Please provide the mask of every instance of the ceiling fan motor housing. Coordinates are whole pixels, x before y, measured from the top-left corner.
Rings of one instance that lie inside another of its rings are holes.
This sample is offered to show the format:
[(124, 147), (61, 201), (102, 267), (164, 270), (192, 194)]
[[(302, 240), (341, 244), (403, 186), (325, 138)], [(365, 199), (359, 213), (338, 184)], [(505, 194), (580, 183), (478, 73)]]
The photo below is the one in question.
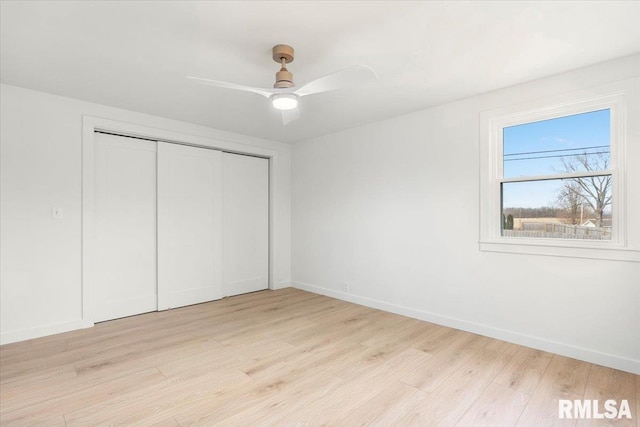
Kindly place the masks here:
[(292, 73), (287, 70), (286, 68), (282, 68), (281, 70), (276, 73), (276, 81), (273, 88), (289, 88), (295, 86), (293, 82), (293, 77)]
[(291, 46), (280, 44), (273, 47), (272, 52), (274, 61), (279, 63), (283, 66), (276, 74), (276, 81), (273, 88), (289, 88), (295, 86), (292, 73), (287, 70), (286, 65), (294, 60), (294, 50)]

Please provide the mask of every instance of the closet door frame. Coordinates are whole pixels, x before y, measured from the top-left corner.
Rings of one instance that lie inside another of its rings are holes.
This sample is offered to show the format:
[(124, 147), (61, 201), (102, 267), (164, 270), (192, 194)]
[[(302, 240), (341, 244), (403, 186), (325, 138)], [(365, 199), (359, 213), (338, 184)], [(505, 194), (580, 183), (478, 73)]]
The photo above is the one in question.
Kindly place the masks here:
[(82, 119), (82, 250), (81, 258), (82, 262), (82, 302), (81, 325), (85, 328), (94, 326), (96, 308), (94, 304), (94, 281), (93, 277), (95, 254), (94, 224), (95, 146), (96, 142), (94, 136), (96, 131), (163, 142), (174, 143), (218, 150), (224, 152), (248, 155), (269, 159), (269, 289), (274, 289), (274, 202), (274, 172), (280, 160), (279, 151), (220, 139), (216, 139), (152, 127), (92, 116), (84, 115)]

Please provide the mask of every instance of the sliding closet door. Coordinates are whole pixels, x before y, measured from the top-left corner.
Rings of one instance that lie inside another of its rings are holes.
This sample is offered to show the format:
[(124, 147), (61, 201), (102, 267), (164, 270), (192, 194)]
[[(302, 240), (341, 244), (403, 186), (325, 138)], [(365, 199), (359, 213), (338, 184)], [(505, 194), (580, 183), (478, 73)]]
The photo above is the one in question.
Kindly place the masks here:
[(95, 133), (94, 180), (94, 242), (95, 246), (93, 270), (95, 321), (102, 321), (157, 310), (156, 281), (156, 142), (132, 138)]
[(158, 143), (158, 308), (161, 310), (218, 299), (222, 297), (221, 283), (222, 273), (220, 262), (222, 245), (221, 220), (221, 152), (212, 150), (166, 143)]
[(268, 289), (269, 256), (269, 164), (267, 159), (241, 155), (223, 153), (223, 174), (224, 264), (224, 295), (228, 296), (260, 290)]

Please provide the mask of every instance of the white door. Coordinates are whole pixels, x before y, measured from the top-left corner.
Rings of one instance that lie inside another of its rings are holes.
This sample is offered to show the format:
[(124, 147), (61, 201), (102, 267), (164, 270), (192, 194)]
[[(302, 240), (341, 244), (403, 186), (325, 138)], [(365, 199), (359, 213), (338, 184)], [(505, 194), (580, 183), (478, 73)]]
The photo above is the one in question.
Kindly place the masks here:
[(132, 138), (95, 133), (94, 218), (95, 257), (94, 262), (94, 293), (95, 321), (102, 321), (157, 310), (156, 279), (156, 142)]
[(223, 260), (224, 268), (224, 296), (236, 295), (268, 288), (269, 252), (269, 159), (226, 153), (222, 153), (223, 171), (223, 226), (224, 244)]
[(222, 276), (221, 261), (222, 257), (221, 176), (221, 151), (159, 142), (158, 147), (158, 309), (163, 310), (222, 298)]

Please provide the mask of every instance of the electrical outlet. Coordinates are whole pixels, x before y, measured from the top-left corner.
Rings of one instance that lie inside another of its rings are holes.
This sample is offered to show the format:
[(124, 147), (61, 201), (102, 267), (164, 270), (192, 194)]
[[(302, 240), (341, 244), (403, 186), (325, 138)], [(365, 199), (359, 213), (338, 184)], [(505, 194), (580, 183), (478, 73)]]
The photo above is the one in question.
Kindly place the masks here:
[(350, 291), (350, 287), (349, 283), (345, 282), (344, 281), (344, 286), (345, 292), (349, 293)]
[(51, 214), (53, 219), (60, 219), (64, 217), (63, 209), (59, 207), (52, 207)]

